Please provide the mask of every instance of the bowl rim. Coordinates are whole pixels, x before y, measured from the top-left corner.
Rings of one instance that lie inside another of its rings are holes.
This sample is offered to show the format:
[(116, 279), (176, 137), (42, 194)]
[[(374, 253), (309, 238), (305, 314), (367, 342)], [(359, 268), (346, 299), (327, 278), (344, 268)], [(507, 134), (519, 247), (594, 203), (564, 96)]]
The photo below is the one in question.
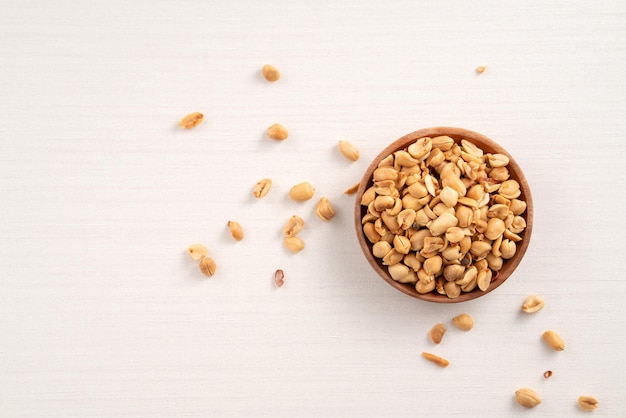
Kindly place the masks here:
[[(421, 129), (411, 132), (399, 138), (388, 145), (370, 162), (361, 179), (355, 197), (354, 225), (357, 238), (362, 251), (373, 270), (390, 285), (405, 294), (421, 300), (437, 303), (457, 303), (477, 299), (491, 292), (500, 286), (509, 278), (519, 265), (524, 257), (530, 242), (532, 234), (534, 209), (532, 196), (529, 184), (520, 166), (509, 152), (502, 146), (483, 134), (463, 128), (444, 126)], [(516, 180), (520, 185), (521, 194), (519, 198), (527, 203), (527, 208), (523, 215), (526, 222), (526, 229), (519, 235), (523, 238), (518, 244), (514, 257), (506, 261), (486, 291), (482, 291), (477, 288), (469, 292), (463, 292), (459, 297), (452, 299), (433, 291), (422, 295), (416, 291), (414, 284), (406, 284), (395, 281), (383, 266), (381, 260), (373, 256), (371, 249), (372, 245), (364, 234), (361, 219), (367, 208), (361, 205), (361, 197), (373, 182), (371, 180), (373, 171), (384, 158), (396, 151), (405, 148), (410, 144), (423, 137), (434, 137), (443, 135), (451, 136), (458, 144), (461, 139), (466, 139), (474, 143), (486, 152), (505, 154), (509, 159), (509, 171), (512, 179)]]

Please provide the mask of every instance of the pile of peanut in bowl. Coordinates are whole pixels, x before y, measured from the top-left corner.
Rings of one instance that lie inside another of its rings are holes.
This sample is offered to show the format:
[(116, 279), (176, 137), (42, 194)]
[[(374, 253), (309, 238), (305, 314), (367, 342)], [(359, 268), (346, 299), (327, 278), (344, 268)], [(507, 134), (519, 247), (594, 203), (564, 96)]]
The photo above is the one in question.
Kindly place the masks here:
[(398, 290), (420, 299), (437, 302), (459, 302), (474, 299), (491, 291), (503, 283), (517, 267), (526, 251), (532, 230), (532, 199), (527, 181), (520, 167), (505, 149), (482, 134), (459, 128), (444, 127), (423, 129), (404, 136), (386, 147), (372, 162), (363, 177), (356, 195), (355, 222), (358, 240), (369, 263), (382, 278)]

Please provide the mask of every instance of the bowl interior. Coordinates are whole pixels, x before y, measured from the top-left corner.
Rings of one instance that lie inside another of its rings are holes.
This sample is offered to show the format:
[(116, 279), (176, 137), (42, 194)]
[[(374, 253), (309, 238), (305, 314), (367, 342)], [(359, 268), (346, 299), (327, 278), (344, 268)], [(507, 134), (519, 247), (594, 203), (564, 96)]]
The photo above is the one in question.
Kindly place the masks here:
[[(533, 225), (533, 203), (528, 183), (521, 169), (512, 156), (502, 147), (484, 135), (461, 128), (447, 127), (437, 127), (419, 130), (406, 135), (387, 146), (371, 163), (364, 174), (356, 195), (355, 208), (355, 225), (358, 241), (367, 260), (374, 270), (389, 284), (398, 290), (410, 296), (423, 300), (441, 303), (456, 303), (471, 300), (487, 294), (501, 285), (513, 272), (522, 260), (529, 244)], [(499, 273), (494, 275), (488, 288), (484, 292), (477, 288), (469, 292), (462, 292), (459, 297), (452, 299), (435, 291), (424, 294), (417, 292), (414, 284), (406, 284), (395, 281), (389, 274), (386, 266), (382, 264), (382, 260), (374, 256), (372, 252), (372, 245), (363, 232), (361, 221), (368, 208), (360, 204), (363, 194), (373, 183), (372, 176), (380, 161), (394, 152), (405, 148), (420, 138), (441, 136), (446, 135), (452, 138), (458, 143), (463, 139), (467, 139), (479, 147), (486, 153), (497, 153), (507, 155), (510, 161), (508, 167), (511, 179), (515, 179), (520, 185), (521, 194), (519, 198), (527, 203), (527, 210), (521, 215), (526, 220), (526, 229), (518, 235), (523, 239), (517, 243), (516, 254), (510, 259), (505, 261)]]

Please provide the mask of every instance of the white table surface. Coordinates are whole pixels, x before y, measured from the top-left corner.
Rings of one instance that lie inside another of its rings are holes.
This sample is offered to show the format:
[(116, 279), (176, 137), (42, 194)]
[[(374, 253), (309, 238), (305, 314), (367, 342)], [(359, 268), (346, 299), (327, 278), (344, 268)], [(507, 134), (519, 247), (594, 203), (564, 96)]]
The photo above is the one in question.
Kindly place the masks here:
[[(526, 412), (514, 402), (513, 391), (526, 386), (536, 389), (544, 399), (532, 416), (587, 416), (576, 406), (579, 394), (595, 395), (601, 406), (591, 416), (624, 416), (626, 409), (624, 215), (626, 176), (626, 3), (622, 1), (421, 1), (362, 2), (144, 1), (51, 2), (3, 0), (0, 13), (0, 417), (415, 416), (516, 416)], [(369, 267), (354, 237), (352, 198), (343, 194), (387, 143), (416, 129), (443, 125), (463, 127), (483, 133), (506, 147), (527, 174), (535, 202), (534, 232), (526, 257), (512, 278), (485, 298), (458, 305), (437, 305), (410, 298), (388, 286)], [(315, 185), (316, 197), (329, 196), (339, 214), (325, 224), (313, 212), (316, 199), (298, 204), (286, 198), (290, 186), (303, 180)], [(304, 217), (306, 249), (296, 256), (283, 249), (280, 230), (292, 213)], [(219, 267), (213, 279), (204, 278), (184, 251), (194, 241), (206, 244)], [(546, 308), (534, 316), (520, 314), (521, 302), (531, 292), (545, 296)], [(565, 352), (551, 352), (539, 339), (545, 329), (556, 329), (566, 341)], [(345, 138), (360, 148), (361, 159), (353, 164), (339, 156), (335, 144)], [(451, 328), (449, 319), (464, 311), (475, 317), (475, 328), (467, 334)], [(205, 113), (205, 123), (188, 132), (175, 126), (181, 117), (195, 110)], [(291, 137), (280, 143), (264, 137), (265, 128), (276, 121), (288, 127)], [(275, 180), (270, 194), (262, 201), (252, 198), (252, 185), (265, 176)], [(427, 341), (427, 330), (438, 321), (450, 328), (439, 347)], [(260, 78), (260, 67), (268, 62), (280, 68), (284, 77), (273, 85)], [(452, 365), (442, 370), (420, 358), (422, 350), (448, 357)], [(240, 221), (246, 238), (235, 244), (225, 226), (229, 219)], [(285, 286), (276, 289), (271, 278), (278, 267), (285, 271)], [(488, 66), (484, 75), (474, 72), (478, 65)]]

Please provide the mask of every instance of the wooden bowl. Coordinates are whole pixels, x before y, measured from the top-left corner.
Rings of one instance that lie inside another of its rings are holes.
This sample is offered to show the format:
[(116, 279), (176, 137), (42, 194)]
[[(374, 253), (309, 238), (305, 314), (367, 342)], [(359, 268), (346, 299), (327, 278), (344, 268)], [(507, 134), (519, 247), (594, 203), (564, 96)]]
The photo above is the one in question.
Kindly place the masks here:
[[(502, 147), (484, 135), (464, 129), (451, 127), (437, 127), (418, 130), (406, 135), (387, 146), (380, 153), (370, 164), (363, 176), (356, 194), (355, 209), (355, 225), (357, 238), (361, 248), (367, 260), (376, 273), (393, 287), (407, 295), (426, 301), (441, 303), (456, 303), (472, 300), (489, 293), (501, 285), (510, 277), (521, 261), (525, 254), (531, 238), (533, 223), (533, 204), (529, 185), (521, 169), (512, 156)], [(517, 251), (511, 259), (505, 260), (499, 274), (494, 273), (492, 280), (488, 288), (483, 291), (477, 288), (469, 292), (462, 292), (458, 298), (450, 298), (435, 291), (424, 294), (417, 292), (414, 284), (405, 284), (394, 280), (389, 274), (386, 266), (382, 264), (382, 260), (374, 256), (372, 252), (372, 244), (364, 234), (362, 226), (362, 218), (367, 212), (367, 207), (360, 204), (363, 194), (373, 183), (372, 176), (380, 161), (396, 151), (404, 149), (422, 137), (433, 137), (446, 135), (454, 139), (459, 144), (463, 138), (471, 141), (486, 153), (497, 153), (507, 155), (510, 160), (508, 167), (511, 179), (515, 179), (520, 185), (521, 194), (518, 199), (525, 201), (527, 205), (526, 211), (521, 215), (526, 220), (526, 229), (518, 235), (523, 239), (517, 243)]]

